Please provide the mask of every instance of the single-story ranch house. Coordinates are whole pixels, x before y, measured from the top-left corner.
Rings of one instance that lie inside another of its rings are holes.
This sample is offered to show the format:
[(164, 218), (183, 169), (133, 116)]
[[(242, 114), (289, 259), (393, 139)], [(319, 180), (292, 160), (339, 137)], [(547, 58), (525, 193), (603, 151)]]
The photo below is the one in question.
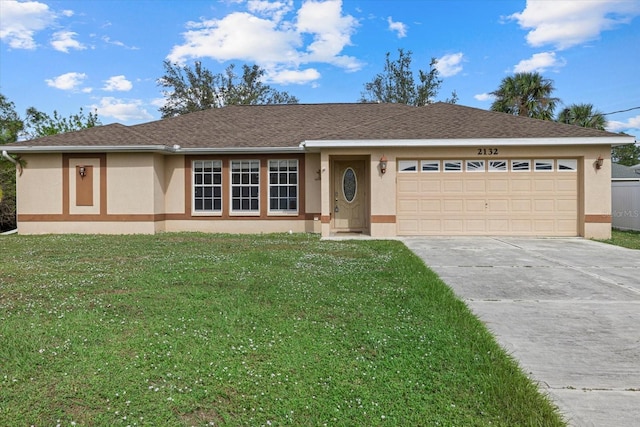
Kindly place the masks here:
[(6, 145), (2, 149), (26, 162), (17, 179), (18, 233), (151, 233), (177, 231), (249, 233), (272, 232), (315, 232), (327, 237), (338, 233), (360, 233), (376, 237), (415, 235), (477, 235), (610, 237), (611, 228), (611, 146), (634, 143), (633, 137), (547, 121), (543, 121), (445, 103), (416, 107), (399, 104), (342, 104), (230, 106), (132, 126), (113, 124)]

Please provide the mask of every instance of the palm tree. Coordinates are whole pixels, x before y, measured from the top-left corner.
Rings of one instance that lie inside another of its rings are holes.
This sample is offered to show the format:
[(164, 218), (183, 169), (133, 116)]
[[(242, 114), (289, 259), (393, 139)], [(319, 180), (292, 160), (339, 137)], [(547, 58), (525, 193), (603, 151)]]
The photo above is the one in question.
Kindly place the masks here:
[(573, 104), (568, 107), (563, 109), (558, 115), (557, 121), (563, 123), (576, 125), (584, 127), (593, 128), (601, 130), (605, 130), (607, 122), (603, 114), (599, 111), (595, 110), (593, 104)]
[(547, 120), (553, 120), (553, 113), (559, 99), (551, 96), (554, 90), (553, 81), (542, 77), (538, 72), (531, 73), (517, 73), (513, 76), (509, 76), (503, 79), (499, 87), (496, 91), (490, 93), (497, 97), (491, 106), (491, 110), (503, 112), (515, 115)]

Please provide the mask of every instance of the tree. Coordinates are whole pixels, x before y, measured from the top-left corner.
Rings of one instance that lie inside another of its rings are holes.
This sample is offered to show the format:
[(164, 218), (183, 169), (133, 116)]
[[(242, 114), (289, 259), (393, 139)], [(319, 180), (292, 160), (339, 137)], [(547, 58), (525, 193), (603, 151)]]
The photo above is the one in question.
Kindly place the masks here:
[(11, 102), (2, 94), (0, 94), (0, 144), (11, 143), (17, 141), (19, 134), (24, 128), (24, 124), (15, 110), (15, 106), (13, 102)]
[[(0, 156), (0, 231), (10, 230), (15, 228), (16, 224), (16, 172), (14, 164)], [(15, 104), (11, 102), (2, 94), (0, 94), (0, 144), (4, 144), (16, 142), (20, 133), (24, 129), (24, 124), (15, 110)]]
[[(437, 62), (436, 58), (431, 59), (429, 71), (418, 70), (418, 84), (416, 84), (413, 71), (411, 70), (412, 52), (399, 49), (398, 60), (392, 61), (387, 51), (383, 72), (376, 75), (372, 81), (365, 84), (365, 90), (361, 95), (360, 102), (400, 103), (415, 106), (423, 106), (434, 102), (442, 83), (437, 67)], [(451, 98), (445, 102), (455, 103), (458, 98), (454, 90)]]
[(593, 104), (573, 104), (565, 108), (558, 114), (557, 121), (561, 123), (569, 124), (601, 130), (605, 130), (607, 123), (607, 121), (604, 116), (600, 111), (595, 110)]
[(629, 144), (620, 146), (612, 147), (611, 158), (612, 162), (621, 164), (627, 166), (632, 166), (640, 164), (640, 145), (637, 143), (633, 144)]
[(251, 66), (243, 65), (243, 74), (240, 78), (234, 71), (235, 65), (229, 65), (223, 73), (214, 74), (203, 66), (201, 62), (196, 61), (193, 68), (187, 65), (183, 66), (166, 61), (163, 63), (166, 74), (158, 80), (158, 85), (164, 88), (163, 94), (166, 98), (166, 104), (159, 109), (163, 118), (171, 117), (191, 112), (232, 105), (285, 104), (297, 104), (299, 99), (284, 92), (280, 92), (263, 83), (265, 70), (256, 65)]
[(81, 107), (78, 114), (72, 114), (67, 118), (60, 116), (58, 112), (54, 110), (52, 117), (47, 114), (40, 111), (33, 107), (29, 107), (26, 112), (26, 118), (25, 122), (27, 129), (26, 134), (29, 139), (69, 132), (97, 126), (101, 125), (97, 112), (90, 112), (86, 115)]
[(491, 104), (491, 110), (515, 115), (547, 120), (553, 120), (553, 114), (557, 103), (559, 99), (551, 96), (555, 89), (552, 80), (544, 78), (538, 73), (517, 73), (513, 76), (509, 76), (503, 79), (498, 89), (490, 94), (496, 97), (495, 101)]

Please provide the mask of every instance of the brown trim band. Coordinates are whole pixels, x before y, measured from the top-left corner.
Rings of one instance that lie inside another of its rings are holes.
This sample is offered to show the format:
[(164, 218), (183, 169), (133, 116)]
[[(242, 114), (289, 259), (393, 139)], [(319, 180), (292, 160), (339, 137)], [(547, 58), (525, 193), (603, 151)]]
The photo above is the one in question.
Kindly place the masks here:
[(110, 214), (106, 215), (92, 214), (75, 215), (53, 214), (21, 214), (17, 216), (19, 222), (62, 222), (66, 221), (75, 222), (108, 222), (112, 221), (145, 222), (153, 222), (171, 220), (184, 220), (195, 221), (206, 220), (210, 221), (233, 220), (274, 220), (279, 221), (283, 220), (296, 221), (302, 220), (307, 221), (313, 220), (314, 216), (302, 218), (295, 216), (288, 217), (284, 216), (260, 217), (247, 216), (233, 217), (226, 218), (211, 216), (192, 216), (181, 214)]
[(371, 215), (371, 223), (396, 223), (396, 216), (394, 215)]
[(611, 215), (601, 214), (586, 214), (584, 218), (584, 222), (587, 223), (611, 223), (612, 221), (612, 217)]
[(331, 218), (330, 215), (321, 215), (320, 217), (321, 223), (325, 224), (329, 224), (331, 222)]

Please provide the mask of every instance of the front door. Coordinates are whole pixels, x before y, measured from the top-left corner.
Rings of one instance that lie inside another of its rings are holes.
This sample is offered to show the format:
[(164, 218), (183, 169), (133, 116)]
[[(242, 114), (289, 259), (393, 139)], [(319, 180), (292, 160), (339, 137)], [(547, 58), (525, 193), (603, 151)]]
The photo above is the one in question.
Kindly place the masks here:
[(368, 223), (367, 218), (367, 183), (364, 160), (334, 160), (333, 190), (333, 229), (337, 232), (363, 232), (367, 230)]

